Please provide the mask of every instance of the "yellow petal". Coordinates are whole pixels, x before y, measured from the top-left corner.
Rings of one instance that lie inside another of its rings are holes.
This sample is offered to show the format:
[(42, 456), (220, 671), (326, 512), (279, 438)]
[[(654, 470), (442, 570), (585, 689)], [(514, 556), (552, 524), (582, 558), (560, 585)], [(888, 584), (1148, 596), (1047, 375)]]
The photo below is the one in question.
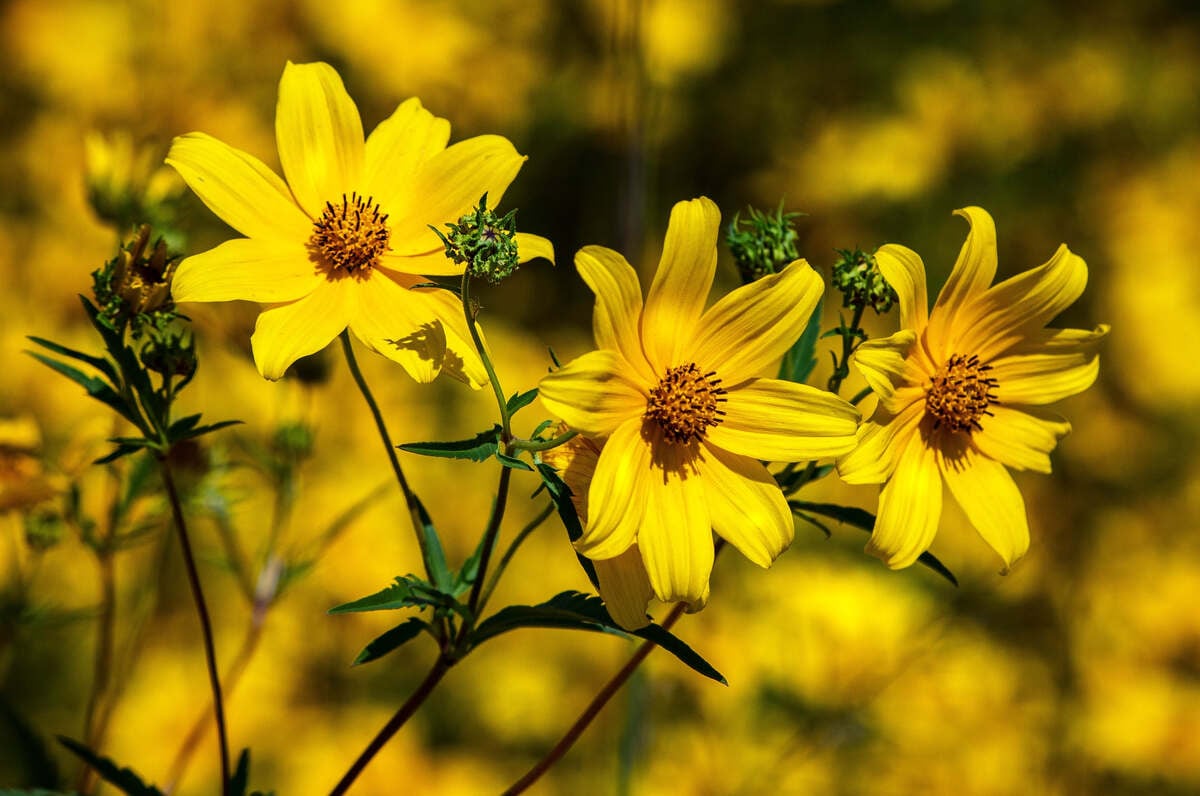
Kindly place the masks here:
[(276, 114), (276, 139), (283, 170), (296, 200), (312, 218), (319, 218), (326, 204), (360, 187), (364, 158), (363, 130), (357, 107), (346, 91), (339, 74), (326, 63), (294, 64), (288, 61), (280, 82)]
[(462, 276), (465, 265), (455, 263), (445, 255), (444, 246), (422, 254), (399, 255), (394, 252), (387, 252), (381, 257), (379, 266), (403, 282), (401, 274), (431, 276)]
[(539, 454), (539, 459), (557, 470), (561, 478), (571, 491), (571, 498), (581, 523), (586, 524), (588, 515), (587, 497), (589, 487), (599, 460), (600, 448), (590, 439), (581, 435), (573, 438), (566, 443)]
[(268, 303), (286, 302), (298, 299), (312, 292), (325, 278), (299, 243), (257, 238), (241, 238), (228, 241), (206, 252), (186, 258), (180, 264), (172, 282), (171, 290), (173, 298), (178, 302), (247, 300)]
[(547, 238), (529, 233), (517, 232), (515, 236), (519, 262), (524, 263), (536, 258), (542, 258), (548, 260), (552, 265), (556, 264), (553, 244)]
[(430, 225), (444, 231), (448, 223), (456, 222), (480, 202), (482, 195), (486, 193), (489, 208), (498, 207), (506, 189), (518, 173), (525, 159), (506, 138), (494, 135), (484, 135), (461, 141), (430, 157), (418, 171), (409, 200), (389, 211), (392, 250), (401, 255), (422, 254), (440, 249), (442, 245)]
[(913, 330), (919, 334), (925, 329), (928, 319), (928, 305), (925, 269), (921, 258), (909, 248), (895, 244), (889, 244), (880, 248), (875, 255), (877, 265), (885, 279), (897, 293), (902, 328)]
[(630, 366), (618, 352), (610, 350), (599, 350), (585, 354), (543, 378), (539, 385), (539, 395), (547, 411), (561, 419), (574, 429), (597, 436), (608, 436), (622, 423), (636, 418), (639, 423), (646, 409), (647, 395), (633, 380)]
[(986, 456), (1015, 469), (1048, 473), (1052, 470), (1049, 454), (1056, 446), (1058, 440), (1072, 430), (1069, 423), (1057, 415), (1033, 408), (1021, 410), (1001, 405), (993, 405), (990, 409), (994, 416), (981, 418), (982, 428), (972, 435), (973, 444)]
[(892, 416), (882, 411), (877, 412), (877, 417), (861, 426), (855, 448), (837, 461), (838, 474), (846, 482), (852, 484), (868, 484), (885, 482), (891, 476), (901, 455), (906, 448), (912, 436), (918, 434), (918, 425), (924, 415), (923, 404), (917, 403), (906, 407), (898, 416)]
[(956, 322), (965, 308), (984, 293), (995, 277), (997, 262), (997, 245), (994, 221), (986, 211), (976, 206), (954, 211), (969, 222), (970, 228), (955, 265), (935, 303), (929, 322), (929, 340), (944, 344), (949, 348), (933, 352), (936, 357), (943, 358), (957, 352), (953, 330), (960, 328)]
[(983, 538), (1003, 559), (1006, 570), (1029, 549), (1029, 531), (1024, 501), (1011, 476), (1002, 464), (980, 455), (968, 448), (961, 456), (939, 458), (941, 473), (952, 494), (964, 511), (971, 523)]
[(1087, 268), (1085, 262), (1062, 245), (1047, 264), (1013, 277), (992, 287), (964, 310), (961, 324), (955, 323), (961, 340), (961, 351), (975, 354), (985, 361), (993, 360), (1023, 342), (1070, 305), (1082, 294), (1087, 282)]
[(776, 364), (801, 335), (824, 290), (822, 278), (803, 260), (797, 260), (779, 272), (733, 290), (710, 308), (701, 317), (694, 342), (686, 341), (703, 370), (714, 369), (726, 385), (735, 385), (749, 378), (762, 375), (767, 366)]
[(656, 596), (664, 602), (701, 602), (707, 593), (714, 557), (714, 547), (703, 479), (685, 468), (668, 468), (665, 478), (654, 479), (647, 485), (646, 506), (638, 542), (651, 586)]
[(580, 553), (594, 560), (612, 558), (626, 551), (635, 541), (646, 510), (648, 487), (661, 478), (661, 473), (654, 470), (651, 458), (651, 450), (641, 433), (641, 417), (626, 422), (615, 430), (602, 449), (588, 492), (588, 517), (582, 536), (573, 544)]
[(628, 631), (636, 630), (651, 624), (646, 612), (648, 603), (653, 594), (637, 544), (616, 557), (593, 562), (597, 576), (599, 592), (612, 619)]
[(414, 97), (402, 102), (390, 117), (379, 124), (367, 139), (364, 152), (363, 192), (375, 199), (387, 214), (409, 205), (418, 170), (425, 161), (446, 148), (450, 135), (450, 125), (447, 120), (436, 117), (422, 106), (420, 100)]
[(361, 281), (351, 279), (357, 302), (349, 324), (352, 331), (367, 347), (398, 363), (419, 383), (428, 383), (442, 372), (477, 389), (487, 383), (487, 375), (470, 339), (460, 301), (447, 291), (435, 289), (411, 289), (378, 271)]
[(790, 545), (794, 534), (794, 525), (789, 507), (775, 479), (759, 461), (749, 456), (736, 455), (711, 446), (701, 445), (701, 457), (696, 463), (702, 481), (712, 528), (751, 561), (765, 569)]
[(648, 294), (642, 323), (643, 347), (655, 372), (683, 364), (685, 354), (695, 343), (695, 331), (712, 285), (717, 258), (716, 246), (720, 221), (720, 211), (710, 199), (701, 198), (677, 203), (671, 212), (660, 262)]
[(1040, 331), (1008, 355), (992, 361), (992, 370), (988, 375), (996, 379), (998, 385), (994, 391), (998, 401), (1004, 404), (1022, 404), (1037, 405), (1050, 403), (1086, 390), (1096, 379), (1099, 369), (1097, 346), (1108, 333), (1109, 327), (1102, 324), (1093, 331), (1070, 329)]
[(924, 397), (924, 386), (927, 376), (915, 362), (910, 352), (916, 342), (916, 333), (909, 329), (904, 329), (886, 338), (869, 340), (861, 344), (854, 354), (854, 363), (879, 399), (880, 403), (889, 414), (897, 414), (910, 404)]
[(721, 407), (726, 412), (720, 423), (707, 431), (706, 440), (725, 450), (767, 461), (793, 461), (838, 456), (854, 448), (860, 415), (857, 409), (831, 393), (806, 385), (771, 379), (754, 379), (729, 392)]
[(324, 280), (310, 294), (296, 301), (268, 308), (259, 315), (251, 341), (254, 358), (260, 373), (267, 379), (278, 380), (296, 359), (320, 351), (347, 327), (350, 310), (350, 295), (342, 283)]
[(934, 450), (927, 446), (918, 433), (909, 436), (893, 473), (881, 492), (875, 528), (866, 546), (867, 552), (878, 557), (891, 569), (900, 569), (911, 565), (931, 544), (936, 534), (941, 512), (942, 496), (942, 478), (939, 471)]
[(296, 204), (287, 186), (276, 174), (255, 158), (203, 133), (190, 133), (174, 139), (166, 161), (172, 166), (209, 209), (231, 227), (247, 237), (290, 241), (300, 244), (312, 234), (312, 222)]
[(575, 263), (580, 276), (596, 296), (593, 318), (593, 332), (598, 348), (619, 351), (646, 383), (656, 383), (661, 374), (653, 373), (642, 349), (640, 323), (643, 305), (640, 285), (635, 270), (619, 253), (601, 246), (588, 246), (576, 252)]

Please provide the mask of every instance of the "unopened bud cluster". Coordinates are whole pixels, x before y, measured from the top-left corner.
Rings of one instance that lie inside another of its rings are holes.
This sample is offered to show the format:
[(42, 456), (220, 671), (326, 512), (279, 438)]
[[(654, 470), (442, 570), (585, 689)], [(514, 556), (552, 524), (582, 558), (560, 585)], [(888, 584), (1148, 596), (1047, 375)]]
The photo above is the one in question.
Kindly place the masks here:
[(858, 250), (837, 250), (840, 258), (833, 264), (832, 285), (843, 294), (843, 307), (865, 308), (870, 307), (878, 314), (884, 314), (893, 307), (897, 299), (896, 293), (886, 281), (876, 265), (874, 256)]
[(798, 258), (797, 237), (792, 221), (800, 213), (784, 213), (782, 204), (772, 213), (764, 213), (750, 207), (748, 220), (741, 219), (740, 214), (735, 215), (727, 230), (726, 241), (744, 283), (749, 283), (779, 271)]
[(495, 285), (518, 269), (519, 259), (515, 235), (515, 209), (502, 217), (497, 217), (495, 213), (487, 208), (487, 197), (485, 193), (474, 210), (460, 218), (458, 223), (447, 224), (448, 232), (444, 233), (434, 228), (445, 247), (447, 257), (456, 263), (465, 265), (470, 276), (484, 278)]
[(128, 325), (136, 338), (141, 336), (147, 325), (162, 328), (176, 317), (170, 291), (170, 282), (180, 257), (170, 254), (166, 243), (160, 238), (151, 245), (151, 231), (149, 225), (142, 225), (128, 243), (122, 247), (115, 258), (93, 273), (94, 292), (101, 319), (113, 330), (119, 330)]

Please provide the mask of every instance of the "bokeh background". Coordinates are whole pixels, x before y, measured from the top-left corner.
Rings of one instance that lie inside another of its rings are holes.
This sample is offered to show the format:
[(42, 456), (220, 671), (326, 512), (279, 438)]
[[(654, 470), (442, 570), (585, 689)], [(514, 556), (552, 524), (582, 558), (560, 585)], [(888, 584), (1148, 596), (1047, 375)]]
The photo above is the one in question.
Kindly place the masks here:
[[(102, 523), (115, 487), (111, 475), (89, 465), (115, 427), (99, 406), (22, 353), (30, 333), (92, 349), (76, 297), (117, 242), (87, 201), (87, 177), (169, 197), (181, 187), (153, 171), (174, 135), (202, 129), (277, 166), (272, 129), (276, 88), (285, 61), (327, 60), (339, 69), (369, 129), (411, 94), (454, 125), (454, 138), (501, 132), (530, 158), (503, 204), (520, 208), (520, 227), (553, 239), (560, 265), (532, 264), (484, 298), (484, 319), (507, 388), (530, 388), (547, 367), (547, 345), (569, 358), (589, 349), (589, 296), (570, 265), (574, 250), (591, 242), (618, 248), (650, 273), (671, 203), (704, 193), (729, 217), (749, 204), (798, 210), (802, 254), (826, 273), (837, 248), (903, 243), (923, 254), (933, 286), (945, 279), (967, 229), (951, 210), (979, 203), (997, 219), (1002, 277), (1042, 263), (1064, 241), (1090, 264), (1089, 291), (1055, 325), (1112, 324), (1095, 388), (1060, 405), (1076, 429), (1056, 451), (1053, 477), (1017, 475), (1034, 528), (1031, 552), (1010, 574), (951, 507), (933, 549), (961, 580), (957, 590), (922, 568), (893, 573), (862, 553), (862, 532), (835, 525), (832, 539), (802, 524), (793, 548), (767, 573), (730, 554), (717, 561), (711, 606), (676, 629), (729, 678), (722, 688), (657, 652), (569, 755), (533, 792), (584, 794), (1128, 794), (1200, 793), (1200, 466), (1196, 462), (1200, 376), (1188, 348), (1200, 335), (1200, 15), (1184, 0), (795, 2), (542, 0), (168, 3), (97, 0), (9, 0), (0, 5), (0, 333), (2, 340), (0, 574), (0, 786), (72, 786), (79, 768), (53, 736), (82, 737), (108, 604), (116, 620), (102, 751), (162, 786), (178, 774), (171, 761), (209, 700), (196, 621), (154, 483), (130, 508), (127, 545), (106, 557), (81, 542), (78, 528), (54, 524), (62, 490), (75, 482), (84, 512)], [(326, 381), (264, 383), (247, 355), (254, 305), (191, 306), (203, 364), (183, 403), (214, 419), (245, 420), (191, 453), (191, 505), (223, 666), (242, 669), (227, 703), (233, 748), (252, 747), (252, 785), (284, 794), (325, 792), (422, 676), (434, 651), (420, 641), (363, 668), (349, 665), (362, 646), (399, 617), (324, 613), (421, 566), (377, 436), (335, 350), (312, 366)], [(358, 792), (480, 794), (500, 792), (548, 749), (633, 647), (610, 636), (524, 631), (491, 642), (459, 667), (364, 774)], [(379, 357), (361, 358), (398, 440), (462, 438), (493, 422), (491, 399), (451, 383), (420, 388)], [(410, 459), (405, 464), (457, 560), (471, 550), (490, 504), (493, 466)], [(495, 602), (534, 602), (586, 583), (557, 524), (548, 524), (526, 544)], [(230, 235), (192, 196), (181, 195), (189, 251), (204, 250)], [(206, 729), (176, 793), (216, 793), (214, 746)], [(273, 439), (297, 422), (315, 430), (313, 457), (296, 466)], [(828, 478), (808, 494), (874, 508), (874, 492)], [(282, 566), (290, 578), (257, 617), (247, 596)], [(521, 478), (506, 538), (540, 507)], [(737, 281), (725, 251), (719, 289)]]

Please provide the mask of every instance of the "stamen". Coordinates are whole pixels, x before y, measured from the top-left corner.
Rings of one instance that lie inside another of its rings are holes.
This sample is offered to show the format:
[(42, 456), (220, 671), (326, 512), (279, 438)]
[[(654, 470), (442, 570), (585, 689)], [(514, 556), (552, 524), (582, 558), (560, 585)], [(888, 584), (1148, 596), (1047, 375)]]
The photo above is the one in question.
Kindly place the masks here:
[(389, 250), (390, 230), (386, 223), (388, 218), (371, 197), (363, 198), (353, 192), (349, 197), (343, 194), (340, 206), (328, 201), (321, 216), (314, 224), (314, 231), (309, 243), (310, 249), (316, 252), (331, 269), (351, 274), (367, 271), (378, 263), (380, 257)]
[(660, 427), (667, 442), (671, 444), (679, 444), (702, 439), (708, 428), (718, 425), (727, 413), (719, 405), (725, 402), (726, 391), (721, 387), (721, 381), (713, 371), (703, 374), (695, 363), (689, 363), (668, 370), (657, 386), (651, 390), (644, 417)]
[(926, 393), (926, 413), (933, 418), (934, 430), (944, 426), (954, 432), (963, 431), (970, 432), (981, 430), (980, 417), (994, 415), (988, 408), (998, 402), (993, 392), (998, 385), (996, 379), (985, 374), (992, 369), (991, 365), (981, 363), (977, 355), (966, 356), (957, 354), (951, 356), (947, 362), (932, 379)]

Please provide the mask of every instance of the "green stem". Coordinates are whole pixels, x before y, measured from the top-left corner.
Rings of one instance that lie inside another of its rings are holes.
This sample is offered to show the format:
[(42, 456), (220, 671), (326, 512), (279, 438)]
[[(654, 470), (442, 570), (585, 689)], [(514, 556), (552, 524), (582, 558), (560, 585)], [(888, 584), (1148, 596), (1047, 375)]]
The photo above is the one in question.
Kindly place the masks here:
[(578, 432), (574, 430), (570, 430), (548, 440), (530, 440), (516, 439), (512, 440), (510, 447), (515, 450), (520, 450), (534, 452), (546, 451), (561, 446), (576, 436)]
[[(477, 621), (479, 612), (482, 608), (481, 598), (484, 581), (506, 507), (512, 469), (502, 465), (497, 490), (497, 494), (487, 528), (485, 529), (481, 557), (468, 604), (472, 615)], [(469, 633), (475, 622), (464, 622), (457, 641), (461, 642)]]
[(434, 577), (429, 565), (429, 553), (422, 529), (424, 524), (421, 519), (418, 501), (404, 474), (380, 410), (360, 370), (353, 351), (348, 329), (342, 332), (340, 336), (347, 365), (374, 418), (379, 433), (397, 481), (404, 495), (428, 578), (432, 582)]
[(211, 689), (220, 751), (222, 792), (223, 796), (230, 796), (230, 766), (225, 717), (211, 622), (198, 573), (179, 496), (169, 464), (164, 454), (159, 457), (160, 469), (171, 507), (184, 559), (189, 582), (202, 628), (206, 661)]
[(540, 526), (555, 510), (554, 504), (550, 503), (532, 520), (519, 532), (507, 549), (480, 596), (476, 612), (481, 612), (486, 605), (502, 574), (520, 546), (530, 534)]
[(471, 279), (469, 270), (465, 270), (463, 275), (461, 289), (461, 297), (465, 320), (474, 345), (482, 361), (497, 401), (502, 421), (502, 441), (507, 445), (512, 436), (510, 426), (511, 421), (504, 392), (477, 330), (474, 316), (470, 304), (470, 287)]
[[(523, 776), (503, 793), (503, 796), (515, 796), (522, 793), (534, 783), (548, 770), (561, 759), (609, 701), (631, 676), (637, 668), (657, 645), (651, 641), (645, 641), (625, 665), (606, 683), (556, 745)], [(663, 629), (669, 630), (684, 612), (685, 603), (677, 603), (662, 624)]]
[(843, 382), (849, 375), (849, 358), (857, 348), (855, 344), (857, 339), (854, 333), (859, 330), (865, 307), (860, 305), (855, 307), (850, 326), (846, 328), (842, 336), (843, 344), (842, 356), (827, 384), (827, 390), (837, 395)]
[(432, 669), (414, 692), (377, 734), (330, 792), (330, 796), (340, 796), (345, 793), (373, 758), (425, 701), (452, 665), (453, 661), (440, 654)]

